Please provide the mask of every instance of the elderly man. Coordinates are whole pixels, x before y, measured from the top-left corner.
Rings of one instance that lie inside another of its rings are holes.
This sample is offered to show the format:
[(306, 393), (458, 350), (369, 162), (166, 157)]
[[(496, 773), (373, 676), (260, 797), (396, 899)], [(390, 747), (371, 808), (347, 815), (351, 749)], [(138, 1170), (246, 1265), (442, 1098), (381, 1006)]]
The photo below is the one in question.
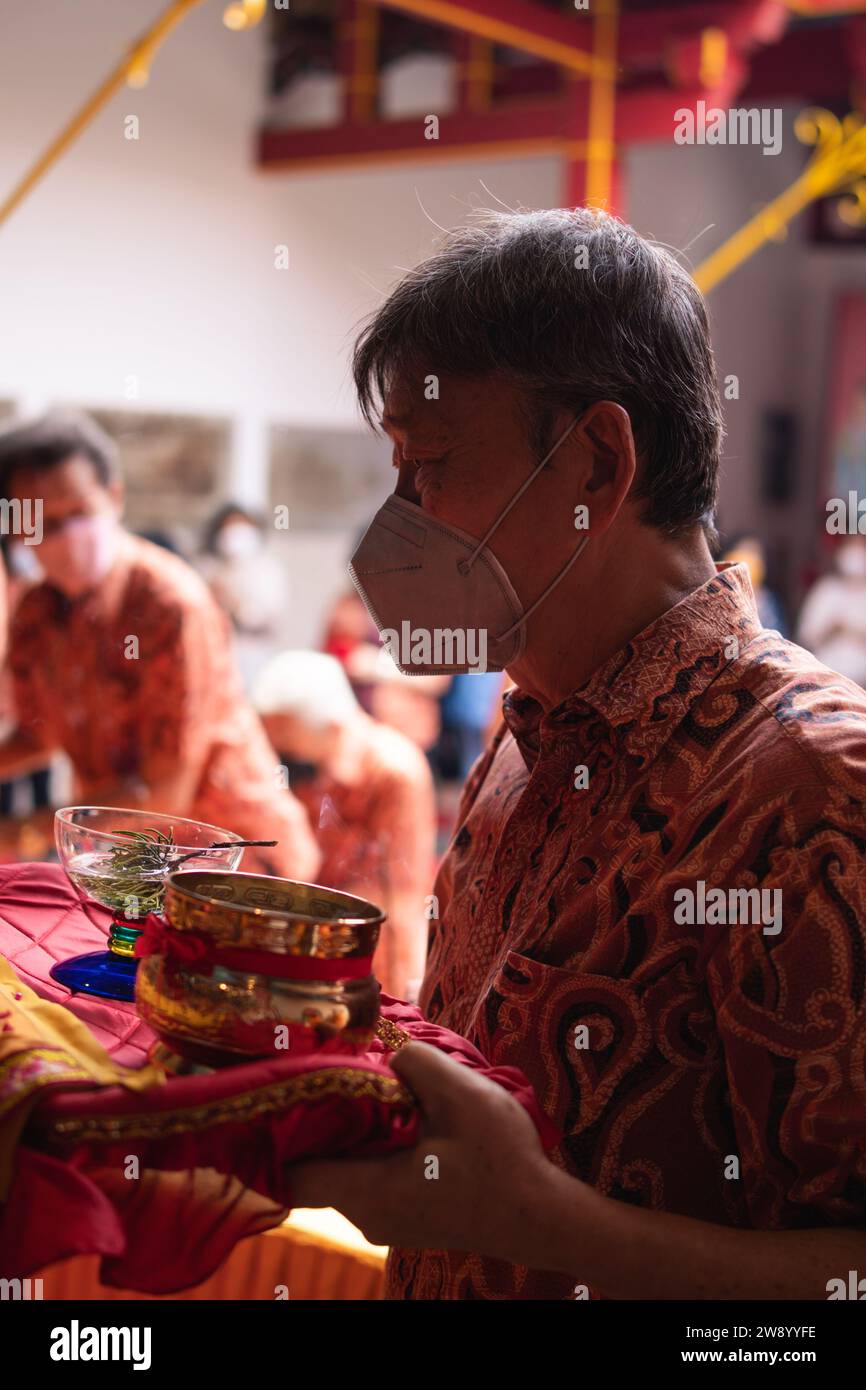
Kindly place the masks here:
[[(304, 811), (281, 784), (262, 726), (244, 696), (232, 656), (228, 624), (200, 577), (183, 561), (124, 530), (120, 523), (123, 492), (114, 446), (104, 433), (86, 418), (52, 416), (0, 435), (0, 493), (10, 501), (39, 507), (42, 534), (32, 548), (43, 577), (22, 599), (11, 626), (10, 655), (19, 725), (0, 747), (0, 777), (10, 777), (45, 762), (55, 750), (64, 750), (73, 765), (78, 800), (92, 804), (144, 808), (206, 821), (254, 840), (277, 840), (275, 849), (246, 849), (243, 868), (307, 879), (314, 875), (319, 855)], [(23, 828), (11, 821), (1, 827), (6, 846), (15, 849)]]
[(525, 1118), (507, 1097), (419, 1044), (396, 1054), (394, 1066), (420, 1097), (427, 1129), (418, 1149), (387, 1161), (315, 1164), (298, 1170), (297, 1200), (336, 1204), (374, 1239), (391, 1243), (390, 1295), (403, 1298), (826, 1298), (830, 1281), (866, 1267), (866, 1111), (862, 1065), (866, 1040), (866, 695), (795, 646), (761, 629), (745, 566), (715, 567), (709, 549), (723, 429), (705, 308), (696, 286), (671, 255), (606, 214), (583, 210), (487, 215), (451, 235), (444, 249), (399, 283), (360, 339), (355, 378), (368, 413), (381, 392), (398, 485), (354, 559), (355, 576), (383, 629), (441, 625), (487, 631), (491, 665), (504, 664), (516, 687), (505, 695), (505, 725), (473, 770), (441, 876), (421, 1005), (428, 1017), (472, 1038), (494, 1063), (521, 1066), (563, 1137), (550, 1163)]
[(434, 869), (436, 816), (432, 778), (425, 756), (405, 735), (373, 719), (360, 707), (341, 664), (332, 656), (312, 651), (288, 651), (273, 657), (256, 677), (252, 696), (265, 728), (288, 773), (288, 781), (309, 816), (322, 855), (317, 881), (372, 900), (386, 910), (388, 919), (373, 964), (383, 989), (399, 998), (416, 999), (426, 955), (430, 880)]

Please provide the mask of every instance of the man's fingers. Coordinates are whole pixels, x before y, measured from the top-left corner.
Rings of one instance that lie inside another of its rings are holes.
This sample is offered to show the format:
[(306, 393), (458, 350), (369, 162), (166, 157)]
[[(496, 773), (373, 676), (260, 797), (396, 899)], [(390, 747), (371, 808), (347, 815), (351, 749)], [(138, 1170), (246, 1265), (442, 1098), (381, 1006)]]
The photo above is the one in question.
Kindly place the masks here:
[(445, 1135), (453, 1131), (455, 1118), (496, 1090), (495, 1083), (427, 1043), (414, 1042), (397, 1051), (389, 1060), (392, 1069), (417, 1098), (430, 1130)]

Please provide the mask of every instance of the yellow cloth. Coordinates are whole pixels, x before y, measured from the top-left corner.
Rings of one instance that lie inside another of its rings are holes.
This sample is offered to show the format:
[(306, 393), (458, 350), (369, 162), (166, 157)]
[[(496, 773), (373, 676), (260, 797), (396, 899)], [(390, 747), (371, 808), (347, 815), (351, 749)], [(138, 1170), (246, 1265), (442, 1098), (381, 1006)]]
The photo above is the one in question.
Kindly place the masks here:
[(45, 1000), (22, 982), (4, 957), (0, 956), (0, 1200), (4, 1199), (11, 1177), (15, 1148), (29, 1114), (44, 1086), (121, 1085), (136, 1092), (163, 1083), (166, 1077), (160, 1068), (150, 1064), (135, 1069), (118, 1065), (92, 1035), (87, 1027), (68, 1008)]

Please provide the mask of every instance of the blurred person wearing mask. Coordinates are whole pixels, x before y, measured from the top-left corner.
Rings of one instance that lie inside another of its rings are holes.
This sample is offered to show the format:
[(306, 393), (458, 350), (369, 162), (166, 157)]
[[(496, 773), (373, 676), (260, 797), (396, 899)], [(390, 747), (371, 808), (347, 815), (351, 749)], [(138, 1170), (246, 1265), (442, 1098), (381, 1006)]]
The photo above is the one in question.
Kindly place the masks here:
[(277, 636), (287, 597), (285, 575), (275, 556), (267, 550), (265, 525), (261, 517), (234, 502), (219, 508), (208, 526), (198, 567), (210, 586), (212, 593), (232, 622), (237, 661), (245, 685), (248, 689), (256, 673), (275, 649)]
[(805, 598), (800, 614), (798, 626), (798, 641), (826, 665), (866, 688), (866, 537), (856, 535), (845, 539), (837, 549), (832, 571), (817, 580)]
[(388, 916), (376, 955), (375, 970), (384, 990), (400, 999), (415, 998), (423, 974), (429, 922), (425, 912), (434, 872), (435, 810), (432, 777), (423, 753), (403, 734), (379, 723), (360, 708), (343, 669), (334, 657), (310, 650), (278, 654), (259, 674), (252, 696), (272, 743), (287, 769), (289, 784), (308, 812), (323, 856), (317, 881), (371, 900), (384, 909)]
[[(75, 775), (79, 803), (143, 808), (202, 820), (250, 839), (279, 841), (274, 849), (246, 849), (243, 868), (307, 879), (314, 875), (319, 855), (304, 811), (279, 781), (265, 733), (242, 691), (232, 656), (227, 622), (200, 577), (185, 562), (126, 531), (120, 523), (123, 491), (114, 444), (91, 420), (57, 414), (0, 434), (0, 493), (5, 497), (42, 510), (41, 543), (32, 547), (42, 578), (24, 596), (13, 619), (9, 648), (18, 725), (0, 748), (0, 776), (9, 777), (43, 764), (55, 749), (67, 753)], [(14, 853), (21, 838), (17, 822), (5, 821), (0, 837)], [(50, 816), (36, 818), (50, 846)]]
[(405, 676), (398, 668), (379, 642), (377, 629), (357, 592), (353, 590), (339, 596), (328, 615), (322, 649), (337, 658), (345, 670), (352, 688), (361, 706), (381, 722), (399, 731), (427, 754), (436, 746), (441, 730), (440, 699), (449, 689), (449, 677), (432, 675)]

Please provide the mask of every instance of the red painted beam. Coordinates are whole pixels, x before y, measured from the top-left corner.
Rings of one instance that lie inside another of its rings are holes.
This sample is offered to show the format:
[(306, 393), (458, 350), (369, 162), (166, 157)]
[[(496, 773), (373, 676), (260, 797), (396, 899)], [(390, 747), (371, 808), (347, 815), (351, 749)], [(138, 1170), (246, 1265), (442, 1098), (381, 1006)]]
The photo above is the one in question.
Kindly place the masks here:
[(850, 43), (845, 31), (853, 26), (822, 25), (796, 28), (787, 33), (780, 43), (754, 55), (751, 60), (749, 78), (741, 94), (743, 104), (773, 101), (798, 100), (814, 104), (846, 99), (857, 57), (856, 44)]
[(440, 117), (438, 140), (425, 139), (425, 117), (304, 129), (263, 130), (259, 137), (259, 164), (268, 169), (316, 165), (395, 160), (483, 156), (485, 151), (521, 154), (555, 150), (563, 138), (563, 105), (558, 99), (474, 112), (465, 110)]
[[(569, 97), (500, 104), (486, 111), (457, 111), (439, 118), (439, 140), (425, 139), (425, 117), (305, 129), (264, 129), (259, 136), (258, 164), (265, 169), (296, 168), (319, 165), (438, 158), (464, 158), (557, 152), (578, 159), (577, 147), (588, 137), (588, 86), (576, 83)], [(654, 83), (624, 88), (618, 95), (615, 138), (618, 146), (656, 140), (673, 140), (676, 111), (702, 99), (713, 105), (725, 105), (726, 93), (704, 89), (674, 90)]]

